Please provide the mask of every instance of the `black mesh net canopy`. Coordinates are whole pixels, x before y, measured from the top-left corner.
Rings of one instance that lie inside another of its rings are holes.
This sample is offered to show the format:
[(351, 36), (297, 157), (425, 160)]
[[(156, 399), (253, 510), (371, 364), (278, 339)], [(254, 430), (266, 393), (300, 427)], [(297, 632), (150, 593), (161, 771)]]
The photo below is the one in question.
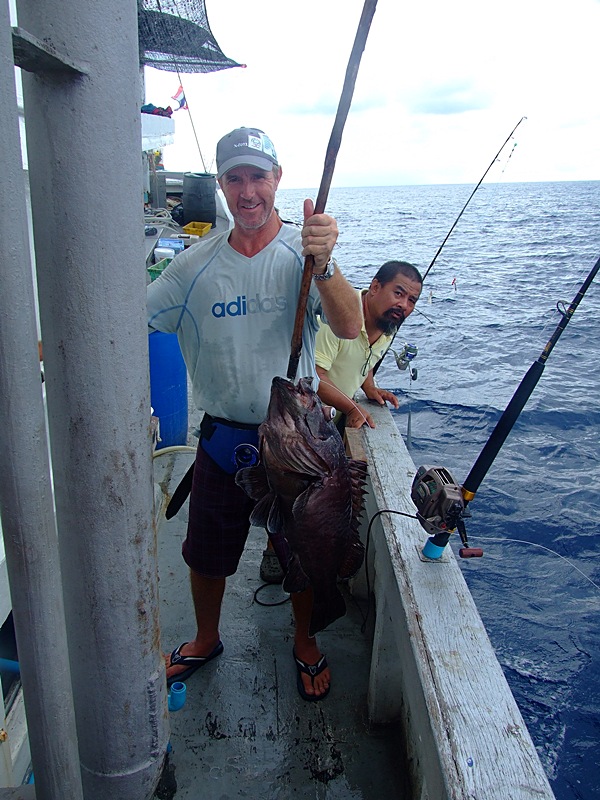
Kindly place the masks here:
[(210, 29), (204, 0), (138, 0), (138, 22), (140, 49), (140, 63), (167, 71), (189, 73), (204, 73), (244, 66), (224, 56)]

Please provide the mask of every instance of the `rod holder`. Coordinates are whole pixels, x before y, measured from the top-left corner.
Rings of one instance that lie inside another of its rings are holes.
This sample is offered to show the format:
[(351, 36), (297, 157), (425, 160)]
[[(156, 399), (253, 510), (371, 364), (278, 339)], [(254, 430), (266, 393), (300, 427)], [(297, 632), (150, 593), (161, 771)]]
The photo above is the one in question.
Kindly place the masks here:
[(444, 532), (436, 534), (428, 539), (422, 550), (422, 553), (425, 558), (432, 560), (440, 559), (443, 554), (450, 537), (450, 532)]

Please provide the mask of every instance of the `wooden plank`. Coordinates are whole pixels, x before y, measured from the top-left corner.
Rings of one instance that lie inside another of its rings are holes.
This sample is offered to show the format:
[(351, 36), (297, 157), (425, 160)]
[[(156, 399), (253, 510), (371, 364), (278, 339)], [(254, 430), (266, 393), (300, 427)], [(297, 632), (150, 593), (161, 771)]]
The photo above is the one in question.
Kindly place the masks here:
[(370, 496), (364, 528), (377, 510), (390, 508), (372, 524), (369, 547), (374, 550), (372, 580), (378, 613), (369, 696), (371, 721), (383, 723), (399, 716), (404, 721), (405, 732), (416, 768), (414, 776), (419, 796), (435, 798), (477, 798), (481, 800), (524, 800), (554, 797), (527, 728), (496, 657), (472, 597), (449, 546), (441, 563), (424, 562), (419, 555), (428, 535), (414, 518), (415, 509), (409, 497), (415, 467), (388, 409), (372, 409), (376, 429), (360, 429), (369, 466)]
[(344, 443), (348, 457), (361, 461), (367, 462), (367, 455), (364, 447), (363, 436), (361, 429), (346, 428), (344, 431)]

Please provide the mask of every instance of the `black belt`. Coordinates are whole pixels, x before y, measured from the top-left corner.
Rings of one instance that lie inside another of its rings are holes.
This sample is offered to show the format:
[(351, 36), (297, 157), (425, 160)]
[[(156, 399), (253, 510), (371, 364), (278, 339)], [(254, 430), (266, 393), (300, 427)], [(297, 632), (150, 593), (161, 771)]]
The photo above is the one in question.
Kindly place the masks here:
[(205, 412), (205, 413), (200, 424), (200, 429), (201, 435), (210, 438), (213, 430), (213, 423), (217, 423), (232, 428), (244, 430), (251, 430), (256, 431), (260, 425), (256, 424), (249, 424), (236, 422), (213, 416)]

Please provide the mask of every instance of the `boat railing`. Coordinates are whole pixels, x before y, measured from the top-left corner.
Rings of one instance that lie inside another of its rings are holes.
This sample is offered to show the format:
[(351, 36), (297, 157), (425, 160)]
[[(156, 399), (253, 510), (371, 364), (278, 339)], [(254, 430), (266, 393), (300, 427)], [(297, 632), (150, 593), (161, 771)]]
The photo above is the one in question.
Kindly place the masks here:
[(407, 745), (414, 797), (424, 799), (461, 798), (520, 800), (554, 797), (528, 730), (502, 670), (451, 546), (437, 562), (426, 561), (421, 552), (428, 536), (416, 519), (409, 493), (416, 468), (389, 409), (368, 406), (377, 426), (348, 432), (347, 441), (350, 455), (367, 460), (369, 479), (361, 530), (367, 549), (366, 567), (353, 582), (352, 590), (357, 596), (374, 598), (376, 614), (368, 695), (369, 720), (373, 726), (400, 721)]

